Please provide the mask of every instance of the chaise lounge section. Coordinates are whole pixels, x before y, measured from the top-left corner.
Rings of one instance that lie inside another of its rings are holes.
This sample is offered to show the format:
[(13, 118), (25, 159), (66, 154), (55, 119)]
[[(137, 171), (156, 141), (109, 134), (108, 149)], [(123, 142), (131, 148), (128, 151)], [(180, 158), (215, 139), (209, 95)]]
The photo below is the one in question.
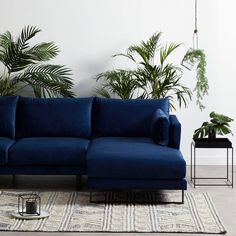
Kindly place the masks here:
[[(103, 191), (115, 191), (146, 190), (165, 189), (186, 190), (186, 182), (185, 178), (186, 172), (186, 163), (179, 149), (180, 142), (181, 126), (175, 115), (169, 115), (169, 103), (168, 99), (145, 100), (128, 100), (112, 99), (94, 98), (94, 121), (93, 138), (86, 157), (87, 161), (88, 188)], [(155, 112), (160, 109), (165, 114), (161, 114), (168, 119), (168, 123), (163, 123), (155, 117)], [(153, 123), (158, 127), (152, 127)]]

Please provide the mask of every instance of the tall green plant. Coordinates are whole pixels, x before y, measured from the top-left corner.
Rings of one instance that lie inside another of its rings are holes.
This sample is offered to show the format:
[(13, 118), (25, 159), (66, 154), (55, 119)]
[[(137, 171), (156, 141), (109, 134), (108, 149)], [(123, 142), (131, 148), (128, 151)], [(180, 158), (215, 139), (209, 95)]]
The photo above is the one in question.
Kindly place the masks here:
[[(144, 99), (153, 98), (169, 98), (171, 107), (176, 110), (175, 100), (177, 100), (179, 107), (187, 106), (188, 99), (191, 99), (191, 91), (180, 82), (182, 75), (181, 67), (168, 61), (170, 55), (181, 45), (174, 43), (167, 45), (163, 45), (160, 43), (161, 31), (151, 36), (147, 41), (143, 41), (139, 44), (130, 46), (127, 50), (127, 52), (114, 55), (114, 57), (121, 56), (126, 58), (136, 64), (136, 69), (122, 70), (122, 76), (120, 73), (121, 70), (116, 69), (111, 71), (102, 73), (97, 76), (97, 80), (103, 79), (104, 82), (100, 90), (105, 95), (110, 94), (111, 91), (122, 98), (140, 98)], [(114, 85), (114, 81), (119, 85), (123, 84), (124, 85), (128, 82), (128, 86), (124, 86), (119, 86), (119, 92)], [(157, 63), (154, 57), (157, 55)], [(123, 96), (125, 94), (129, 96)]]
[(17, 95), (24, 87), (31, 87), (36, 97), (52, 97), (59, 96), (72, 97), (73, 93), (71, 90), (73, 86), (72, 80), (69, 76), (71, 75), (71, 70), (62, 65), (43, 64), (46, 62), (56, 57), (59, 51), (58, 47), (52, 42), (45, 42), (30, 46), (29, 41), (38, 34), (41, 30), (33, 26), (28, 26), (23, 28), (18, 38), (14, 41), (12, 34), (8, 31), (0, 35), (0, 62), (4, 65), (4, 69), (3, 73), (0, 77), (0, 96)]

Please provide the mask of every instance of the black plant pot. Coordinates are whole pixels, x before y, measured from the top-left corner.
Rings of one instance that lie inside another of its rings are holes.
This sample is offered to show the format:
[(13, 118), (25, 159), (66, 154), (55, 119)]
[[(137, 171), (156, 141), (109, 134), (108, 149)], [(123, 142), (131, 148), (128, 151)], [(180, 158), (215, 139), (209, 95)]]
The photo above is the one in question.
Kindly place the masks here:
[(215, 140), (216, 138), (216, 133), (214, 131), (210, 130), (208, 135), (208, 139), (211, 141)]

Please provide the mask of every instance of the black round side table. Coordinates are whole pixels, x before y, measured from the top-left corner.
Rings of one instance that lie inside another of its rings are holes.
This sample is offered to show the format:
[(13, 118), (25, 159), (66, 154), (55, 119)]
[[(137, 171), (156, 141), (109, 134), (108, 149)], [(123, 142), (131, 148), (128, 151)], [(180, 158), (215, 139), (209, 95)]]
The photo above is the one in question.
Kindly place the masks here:
[[(231, 186), (233, 189), (233, 147), (231, 141), (227, 138), (218, 138), (211, 140), (207, 138), (204, 138), (200, 139), (193, 139), (192, 143), (191, 144), (191, 152), (190, 175), (190, 179), (193, 184), (194, 188), (197, 186)], [(226, 177), (197, 177), (196, 172), (197, 160), (196, 150), (199, 149), (226, 149), (227, 151), (227, 161), (226, 159), (227, 164)], [(226, 180), (226, 184), (216, 184), (198, 183), (195, 181), (199, 179), (204, 180), (210, 180), (214, 179), (219, 180)], [(231, 150), (231, 164), (230, 166), (229, 159), (229, 150)], [(229, 174), (231, 170), (231, 176)]]

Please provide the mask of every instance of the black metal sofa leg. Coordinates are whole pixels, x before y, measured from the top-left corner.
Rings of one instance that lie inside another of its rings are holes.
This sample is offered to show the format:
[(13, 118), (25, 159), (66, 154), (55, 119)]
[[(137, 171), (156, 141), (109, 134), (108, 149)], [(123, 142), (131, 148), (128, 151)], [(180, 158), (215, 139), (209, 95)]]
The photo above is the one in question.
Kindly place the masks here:
[(76, 189), (79, 190), (82, 188), (82, 175), (76, 175)]
[(185, 199), (184, 194), (184, 190), (182, 190), (182, 199), (181, 204), (184, 204), (184, 197)]
[(13, 188), (17, 187), (16, 186), (16, 180), (17, 182), (16, 177), (16, 175), (12, 175), (11, 186)]

